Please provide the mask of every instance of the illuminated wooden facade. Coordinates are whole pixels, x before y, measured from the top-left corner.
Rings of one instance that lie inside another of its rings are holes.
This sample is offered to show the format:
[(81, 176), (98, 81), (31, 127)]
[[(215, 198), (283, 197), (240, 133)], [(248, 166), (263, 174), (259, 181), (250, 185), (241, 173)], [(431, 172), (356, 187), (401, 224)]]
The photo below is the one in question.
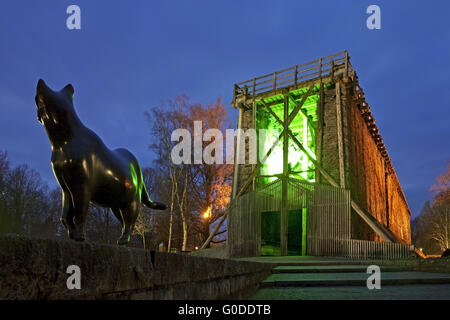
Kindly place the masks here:
[[(233, 197), (228, 216), (228, 244), (232, 256), (270, 254), (266, 242), (275, 242), (274, 254), (288, 255), (292, 243), (297, 242), (297, 254), (309, 254), (363, 256), (369, 254), (375, 256), (387, 248), (378, 243), (391, 243), (392, 256), (409, 255), (411, 242), (410, 227), (410, 211), (389, 157), (347, 52), (341, 53), (259, 77), (235, 85), (232, 106), (239, 109), (238, 129), (270, 129), (277, 134), (258, 136), (257, 143), (252, 144), (247, 141), (244, 148), (237, 144), (236, 157), (245, 154), (247, 160), (252, 152), (261, 155), (257, 164), (236, 164), (233, 179)], [(279, 232), (274, 235), (266, 229), (279, 227)], [(246, 245), (241, 238), (249, 238)], [(260, 204), (269, 201), (268, 207)], [(323, 249), (335, 245), (334, 249)], [(273, 240), (279, 236), (279, 243)]]

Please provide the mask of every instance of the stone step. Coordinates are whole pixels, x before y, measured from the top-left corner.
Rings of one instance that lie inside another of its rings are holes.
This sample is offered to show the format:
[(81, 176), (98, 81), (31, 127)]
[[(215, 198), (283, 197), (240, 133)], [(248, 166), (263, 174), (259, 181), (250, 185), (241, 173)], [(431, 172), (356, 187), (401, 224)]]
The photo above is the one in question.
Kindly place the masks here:
[(431, 284), (388, 286), (382, 285), (380, 290), (370, 290), (365, 286), (349, 286), (327, 287), (322, 286), (318, 287), (303, 287), (299, 288), (279, 287), (273, 287), (263, 288), (257, 291), (251, 298), (253, 300), (450, 300), (450, 284)]
[[(271, 273), (347, 273), (354, 272), (352, 273), (361, 272), (366, 273), (368, 265), (312, 265), (289, 265), (287, 266), (278, 266), (273, 269)], [(408, 271), (408, 268), (402, 267), (380, 266), (381, 272), (397, 272)]]
[[(352, 265), (356, 265), (360, 264), (359, 262), (355, 261), (348, 260), (338, 261), (329, 261), (323, 260), (325, 261), (310, 261), (312, 262), (306, 261), (289, 261), (277, 262), (277, 266), (339, 266)], [(367, 262), (361, 262), (361, 264), (367, 264)]]
[[(362, 286), (366, 288), (367, 280), (370, 275), (364, 272), (351, 272), (345, 273), (341, 272), (337, 273), (276, 273), (272, 274), (265, 280), (261, 283), (261, 287), (295, 287), (318, 286)], [(423, 284), (450, 284), (450, 274), (415, 272), (381, 272), (381, 286), (400, 285)]]

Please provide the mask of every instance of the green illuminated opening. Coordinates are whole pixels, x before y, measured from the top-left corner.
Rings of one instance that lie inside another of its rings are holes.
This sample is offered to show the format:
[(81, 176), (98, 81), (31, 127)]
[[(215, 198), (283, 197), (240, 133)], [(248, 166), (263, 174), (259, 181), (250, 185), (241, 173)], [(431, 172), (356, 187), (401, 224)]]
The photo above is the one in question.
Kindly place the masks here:
[[(317, 111), (317, 105), (319, 98), (320, 85), (318, 84), (313, 87), (313, 94), (307, 97), (300, 110), (289, 125), (290, 130), (297, 140), (301, 142), (310, 155), (315, 159), (316, 155), (315, 129), (318, 120)], [(273, 116), (261, 103), (257, 103), (256, 125), (256, 129), (266, 129), (266, 135), (258, 135), (259, 143), (258, 141), (260, 160), (269, 151), (276, 139), (283, 129), (282, 125)], [(302, 152), (295, 142), (289, 136), (288, 141), (288, 164), (289, 176), (298, 179), (310, 182), (315, 182), (315, 166), (303, 151)], [(258, 180), (258, 186), (263, 186), (277, 179), (277, 175), (283, 174), (283, 142), (281, 138), (266, 161), (262, 166), (259, 173), (261, 177)], [(282, 122), (284, 119), (284, 94), (278, 94), (263, 99), (264, 103), (268, 105)], [(289, 99), (288, 116), (289, 116), (306, 93), (309, 87), (299, 89), (288, 92)], [(324, 84), (325, 88), (331, 86), (331, 84)]]

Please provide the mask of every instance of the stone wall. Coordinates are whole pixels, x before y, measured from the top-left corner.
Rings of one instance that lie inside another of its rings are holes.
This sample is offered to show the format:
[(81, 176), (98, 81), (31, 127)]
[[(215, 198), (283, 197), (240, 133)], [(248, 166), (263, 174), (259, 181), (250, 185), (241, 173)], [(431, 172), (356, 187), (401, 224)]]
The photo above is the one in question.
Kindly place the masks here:
[[(273, 266), (269, 264), (190, 256), (186, 254), (173, 254), (162, 252), (153, 252), (141, 249), (86, 243), (77, 243), (72, 241), (3, 236), (0, 240), (0, 299), (214, 299), (247, 298), (257, 290), (259, 283), (269, 275)], [(78, 265), (81, 270), (81, 289), (68, 290), (66, 283), (69, 276), (66, 272), (68, 265)]]
[(202, 249), (203, 250), (193, 251), (188, 254), (192, 256), (205, 257), (227, 259), (228, 257), (228, 252), (227, 247), (226, 245), (223, 245), (219, 246), (213, 247)]

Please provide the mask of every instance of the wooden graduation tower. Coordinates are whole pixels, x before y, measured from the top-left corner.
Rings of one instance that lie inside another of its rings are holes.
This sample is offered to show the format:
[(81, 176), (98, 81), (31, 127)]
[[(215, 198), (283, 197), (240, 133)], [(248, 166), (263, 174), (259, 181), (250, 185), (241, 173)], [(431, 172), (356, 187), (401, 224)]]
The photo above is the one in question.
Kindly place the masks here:
[[(319, 255), (380, 258), (404, 257), (411, 254), (410, 221), (410, 212), (404, 195), (386, 149), (347, 52), (341, 53), (235, 84), (232, 106), (239, 109), (238, 128), (238, 141), (243, 138), (245, 143), (236, 145), (235, 160), (245, 155), (246, 163), (235, 165), (232, 200), (228, 212), (228, 251), (230, 256), (285, 255)], [(251, 132), (254, 128), (257, 139), (245, 139)], [(258, 154), (258, 161), (251, 164), (249, 159)]]

